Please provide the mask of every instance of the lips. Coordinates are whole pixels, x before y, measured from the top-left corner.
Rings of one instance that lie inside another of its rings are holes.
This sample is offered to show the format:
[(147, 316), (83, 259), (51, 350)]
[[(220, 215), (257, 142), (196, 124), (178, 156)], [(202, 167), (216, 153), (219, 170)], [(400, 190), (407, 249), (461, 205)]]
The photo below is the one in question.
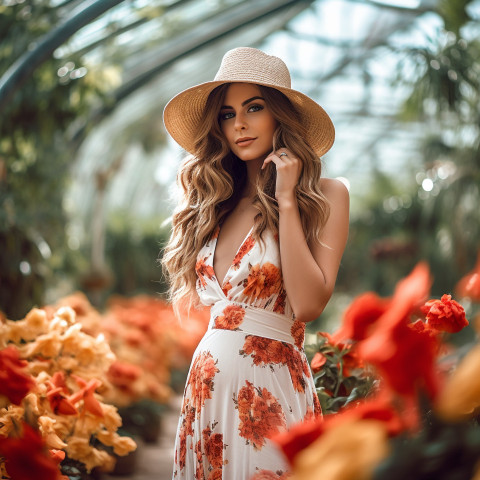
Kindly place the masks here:
[(237, 139), (235, 143), (239, 146), (247, 146), (251, 144), (257, 138), (251, 137), (244, 137)]

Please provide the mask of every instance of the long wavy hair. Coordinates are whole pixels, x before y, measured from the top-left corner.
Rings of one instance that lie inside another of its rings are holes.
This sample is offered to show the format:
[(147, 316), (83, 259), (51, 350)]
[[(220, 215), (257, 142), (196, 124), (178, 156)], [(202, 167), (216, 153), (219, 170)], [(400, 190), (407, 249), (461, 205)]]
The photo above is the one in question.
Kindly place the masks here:
[[(177, 182), (182, 192), (182, 197), (172, 217), (172, 233), (163, 253), (162, 264), (170, 285), (168, 296), (178, 311), (178, 307), (189, 308), (200, 305), (196, 289), (196, 277), (195, 266), (199, 251), (212, 236), (216, 228), (236, 205), (246, 184), (247, 172), (245, 163), (232, 153), (222, 132), (219, 119), (219, 114), (229, 84), (223, 84), (212, 91), (207, 100), (203, 118), (195, 140), (195, 152), (184, 160), (177, 177)], [(268, 108), (278, 123), (273, 139), (273, 149), (287, 148), (295, 153), (302, 163), (302, 169), (296, 189), (296, 195), (304, 233), (309, 244), (317, 240), (328, 218), (330, 209), (326, 199), (320, 189), (321, 161), (309, 145), (305, 142), (306, 132), (299, 113), (284, 94), (275, 89), (258, 85)], [(256, 194), (252, 205), (258, 210), (253, 236), (261, 241), (262, 234), (266, 229), (278, 234), (279, 209), (275, 198), (276, 166), (272, 162), (258, 174), (256, 181)]]

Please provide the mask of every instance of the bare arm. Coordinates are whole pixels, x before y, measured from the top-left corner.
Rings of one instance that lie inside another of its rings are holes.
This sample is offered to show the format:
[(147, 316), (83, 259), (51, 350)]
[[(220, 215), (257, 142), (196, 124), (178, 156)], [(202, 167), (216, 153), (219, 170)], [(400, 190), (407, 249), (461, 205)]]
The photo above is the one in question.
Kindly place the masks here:
[(348, 236), (349, 208), (349, 195), (347, 189), (340, 181), (329, 179), (322, 179), (321, 188), (330, 205), (330, 215), (319, 239), (309, 246), (304, 235), (294, 189), (298, 180), (299, 168), (298, 161), (285, 149), (280, 149), (288, 153), (289, 157), (273, 155), (267, 157), (277, 165), (277, 186), (276, 195), (279, 207), (279, 237), (282, 272), (287, 295), (297, 319), (304, 322), (312, 321), (320, 315), (332, 295), (340, 263)]

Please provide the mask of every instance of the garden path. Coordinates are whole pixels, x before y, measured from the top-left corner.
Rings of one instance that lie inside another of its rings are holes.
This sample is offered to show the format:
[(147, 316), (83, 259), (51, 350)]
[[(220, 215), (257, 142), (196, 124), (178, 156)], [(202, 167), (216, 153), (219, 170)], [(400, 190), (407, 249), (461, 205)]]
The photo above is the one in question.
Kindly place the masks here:
[(145, 443), (140, 444), (138, 440), (139, 445), (136, 472), (132, 475), (124, 476), (102, 475), (102, 480), (171, 480), (173, 467), (173, 455), (175, 436), (181, 405), (182, 397), (178, 395), (171, 398), (168, 409), (162, 418), (162, 428), (160, 436), (157, 442), (153, 444)]

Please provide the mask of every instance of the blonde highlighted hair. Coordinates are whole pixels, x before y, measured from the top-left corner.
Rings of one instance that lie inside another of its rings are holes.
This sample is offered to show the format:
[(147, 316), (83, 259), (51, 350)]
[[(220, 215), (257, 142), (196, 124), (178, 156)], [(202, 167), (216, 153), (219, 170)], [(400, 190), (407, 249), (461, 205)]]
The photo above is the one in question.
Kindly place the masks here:
[[(168, 295), (174, 306), (188, 308), (200, 305), (196, 289), (196, 276), (195, 267), (199, 251), (211, 237), (216, 228), (236, 205), (246, 184), (247, 176), (245, 163), (232, 153), (222, 132), (219, 120), (219, 114), (229, 84), (223, 84), (212, 91), (208, 98), (195, 142), (195, 153), (186, 158), (179, 171), (177, 181), (182, 191), (182, 198), (173, 214), (172, 233), (163, 253), (162, 264), (170, 284)], [(287, 97), (276, 89), (259, 85), (260, 92), (269, 110), (278, 123), (273, 140), (273, 149), (287, 148), (296, 154), (303, 166), (296, 189), (297, 200), (306, 241), (311, 244), (317, 241), (329, 215), (329, 204), (320, 189), (321, 161), (305, 141), (305, 129), (296, 110)], [(271, 162), (258, 176), (256, 183), (256, 192), (253, 205), (258, 211), (253, 235), (259, 241), (265, 229), (278, 233), (279, 210), (275, 197), (276, 167)]]

